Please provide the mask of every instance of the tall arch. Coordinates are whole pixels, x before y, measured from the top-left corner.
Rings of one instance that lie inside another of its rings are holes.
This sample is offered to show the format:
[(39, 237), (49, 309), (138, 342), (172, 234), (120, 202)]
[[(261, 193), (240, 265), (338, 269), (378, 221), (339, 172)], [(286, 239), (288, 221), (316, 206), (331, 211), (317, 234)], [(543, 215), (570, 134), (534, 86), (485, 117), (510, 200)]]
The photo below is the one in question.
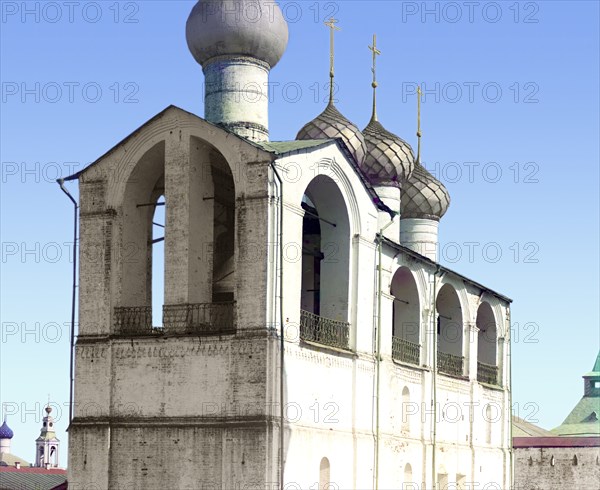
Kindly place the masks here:
[[(235, 288), (235, 186), (231, 167), (221, 152), (210, 143), (202, 138), (192, 136), (179, 144), (175, 142), (168, 163), (166, 194), (168, 204), (166, 253), (167, 257), (166, 302), (163, 321), (165, 330), (176, 333), (211, 334), (234, 330)], [(187, 158), (179, 163), (179, 154), (182, 150)]]
[(484, 301), (479, 306), (476, 319), (476, 325), (478, 329), (477, 368), (477, 377), (478, 381), (496, 385), (498, 382), (497, 348), (498, 342), (498, 331), (497, 324), (493, 310), (490, 304)]
[(138, 161), (127, 180), (122, 207), (121, 237), (117, 259), (120, 263), (120, 292), (115, 313), (115, 322), (117, 333), (126, 334), (149, 333), (152, 329), (152, 307), (153, 293), (152, 289), (153, 249), (154, 232), (153, 221), (159, 198), (165, 193), (165, 142), (161, 141), (146, 151)]
[(461, 304), (457, 293), (454, 287), (449, 284), (444, 284), (440, 290), (436, 299), (437, 317), (437, 367), (439, 371), (448, 374), (459, 376), (463, 375), (464, 368), (463, 345), (463, 316)]
[(416, 365), (420, 365), (420, 308), (418, 288), (413, 274), (407, 267), (403, 266), (396, 271), (392, 279), (391, 288), (391, 293), (393, 297), (393, 305), (392, 354), (394, 359)]
[(348, 322), (349, 310), (350, 254), (350, 225), (347, 207), (342, 194), (336, 183), (329, 176), (321, 175), (311, 181), (305, 191), (301, 204), (304, 211), (302, 243), (301, 310), (301, 338), (341, 348), (349, 348), (349, 327)]
[[(156, 325), (177, 333), (217, 333), (233, 329), (235, 294), (234, 266), (236, 234), (235, 229), (235, 184), (230, 166), (223, 155), (209, 143), (199, 138), (191, 137), (178, 143), (163, 140), (153, 146), (138, 160), (127, 180), (123, 195), (121, 232), (120, 275), (115, 320), (116, 332), (127, 334), (152, 334), (152, 316)], [(157, 284), (157, 258), (165, 257), (165, 280)], [(164, 301), (160, 301), (156, 293), (164, 284)], [(163, 255), (157, 250), (163, 246)]]

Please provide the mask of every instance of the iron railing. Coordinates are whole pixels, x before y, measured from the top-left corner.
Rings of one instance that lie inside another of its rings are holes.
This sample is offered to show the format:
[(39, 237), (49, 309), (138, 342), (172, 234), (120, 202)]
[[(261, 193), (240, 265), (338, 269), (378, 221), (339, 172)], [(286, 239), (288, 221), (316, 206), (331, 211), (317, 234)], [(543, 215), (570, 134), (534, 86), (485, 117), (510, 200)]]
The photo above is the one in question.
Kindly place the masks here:
[(438, 351), (437, 354), (437, 368), (439, 372), (456, 376), (463, 376), (463, 367), (464, 359), (463, 357), (450, 354)]
[(479, 382), (486, 383), (492, 385), (498, 385), (498, 367), (494, 365), (487, 364), (482, 362), (477, 362), (477, 379)]
[(217, 334), (235, 331), (234, 313), (235, 311), (235, 301), (230, 302), (169, 305), (163, 305), (163, 324), (166, 333), (210, 334)]
[(415, 365), (420, 365), (420, 345), (399, 337), (393, 336), (392, 339), (392, 355), (393, 359)]
[(114, 307), (114, 330), (117, 335), (133, 336), (138, 335), (150, 335), (161, 331), (161, 329), (152, 327), (152, 306), (136, 306), (134, 307)]
[(300, 338), (305, 341), (309, 341), (342, 349), (349, 350), (349, 323), (330, 319), (302, 310), (300, 312)]

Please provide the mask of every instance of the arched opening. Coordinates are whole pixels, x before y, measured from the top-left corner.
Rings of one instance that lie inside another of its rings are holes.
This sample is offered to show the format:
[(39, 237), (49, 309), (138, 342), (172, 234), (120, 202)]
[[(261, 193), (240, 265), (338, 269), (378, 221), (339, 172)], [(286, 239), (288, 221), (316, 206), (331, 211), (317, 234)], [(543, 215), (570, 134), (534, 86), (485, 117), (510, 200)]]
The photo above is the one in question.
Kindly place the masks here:
[(391, 293), (393, 297), (393, 325), (392, 354), (394, 359), (416, 365), (420, 365), (420, 309), (418, 289), (412, 273), (407, 267), (402, 267), (397, 270), (392, 278)]
[[(234, 273), (235, 228), (235, 192), (233, 175), (227, 161), (217, 149), (205, 141), (192, 137), (189, 141), (189, 160), (179, 161), (188, 153), (184, 143), (166, 154), (165, 141), (159, 142), (138, 161), (129, 178), (125, 190), (122, 211), (120, 295), (115, 312), (115, 331), (120, 334), (141, 335), (156, 333), (159, 326), (173, 333), (221, 333), (234, 329), (235, 286)], [(165, 160), (169, 161), (168, 181), (165, 180)]]
[(402, 392), (402, 431), (406, 433), (410, 433), (410, 421), (409, 417), (410, 397), (410, 393), (409, 388), (405, 386)]
[(348, 312), (349, 288), (350, 227), (348, 213), (344, 199), (335, 182), (327, 176), (319, 176), (311, 181), (304, 194), (301, 205), (305, 212), (303, 221), (302, 242), (301, 309), (300, 335), (302, 340), (311, 341), (344, 349), (349, 349), (349, 335)]
[(325, 457), (321, 459), (319, 473), (319, 490), (330, 490), (330, 464), (329, 459)]
[[(164, 252), (156, 250), (158, 257), (154, 257), (156, 244), (161, 243), (160, 238), (164, 230), (154, 230), (155, 213), (157, 208), (165, 205), (158, 205), (159, 199), (165, 192), (165, 143), (163, 141), (156, 144), (142, 156), (128, 179), (125, 190), (122, 212), (122, 231), (119, 257), (121, 265), (121, 282), (119, 306), (115, 310), (115, 325), (116, 333), (128, 335), (147, 334), (152, 332), (153, 318), (152, 304), (155, 300), (159, 305), (164, 297), (162, 283), (159, 287), (153, 279), (153, 273), (161, 275), (154, 264), (164, 264), (160, 257)], [(156, 314), (154, 325), (162, 325), (160, 309)]]
[(407, 490), (412, 488), (413, 480), (412, 467), (410, 463), (406, 463), (404, 470), (404, 474), (403, 489)]
[(477, 377), (478, 381), (494, 385), (498, 385), (497, 346), (497, 328), (494, 314), (490, 304), (486, 302), (482, 302), (478, 308), (476, 320), (476, 325), (479, 330), (478, 334), (477, 373)]
[[(191, 137), (189, 141), (189, 168), (180, 174), (174, 169), (167, 192), (173, 192), (173, 199), (167, 198), (171, 212), (167, 215), (168, 237), (166, 244), (167, 260), (167, 303), (164, 308), (163, 323), (168, 332), (191, 334), (218, 334), (234, 331), (235, 291), (235, 243), (236, 239), (235, 220), (235, 185), (232, 171), (225, 157), (211, 144), (199, 138)], [(185, 274), (185, 282), (178, 278)]]
[(462, 354), (463, 332), (463, 326), (462, 311), (457, 292), (450, 284), (445, 284), (440, 290), (436, 299), (437, 317), (437, 367), (440, 372), (447, 374), (458, 376), (463, 376), (464, 364), (464, 358)]

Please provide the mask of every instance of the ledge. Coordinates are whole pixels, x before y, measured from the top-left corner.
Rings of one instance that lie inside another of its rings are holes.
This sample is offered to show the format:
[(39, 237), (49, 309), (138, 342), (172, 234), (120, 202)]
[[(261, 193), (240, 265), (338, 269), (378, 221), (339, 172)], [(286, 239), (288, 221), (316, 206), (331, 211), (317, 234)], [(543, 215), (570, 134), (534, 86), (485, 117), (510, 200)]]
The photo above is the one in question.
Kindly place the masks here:
[(298, 346), (306, 348), (310, 348), (314, 350), (318, 350), (323, 351), (327, 353), (332, 353), (341, 354), (349, 358), (358, 358), (358, 354), (353, 350), (348, 349), (348, 350), (335, 347), (311, 341), (300, 339)]
[(421, 365), (422, 366), (412, 364), (395, 359), (392, 357), (391, 359), (393, 364), (398, 366), (405, 367), (420, 371), (427, 372), (431, 371), (430, 367)]
[(476, 380), (481, 386), (487, 389), (491, 389), (491, 390), (504, 392), (505, 390), (505, 388), (503, 386), (499, 385), (494, 385), (483, 382)]

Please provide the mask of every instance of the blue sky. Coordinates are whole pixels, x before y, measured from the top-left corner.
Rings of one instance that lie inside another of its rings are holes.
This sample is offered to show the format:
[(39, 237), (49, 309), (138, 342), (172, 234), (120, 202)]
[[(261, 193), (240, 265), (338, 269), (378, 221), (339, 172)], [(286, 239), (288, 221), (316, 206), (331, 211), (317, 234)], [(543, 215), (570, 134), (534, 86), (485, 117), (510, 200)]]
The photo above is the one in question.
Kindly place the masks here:
[[(371, 55), (367, 48), (375, 32), (382, 55), (378, 59), (380, 121), (389, 129), (416, 146), (414, 85), (423, 84), (423, 162), (447, 184), (453, 202), (439, 229), (443, 264), (513, 298), (513, 390), (518, 414), (548, 429), (559, 425), (583, 394), (581, 376), (591, 369), (599, 347), (598, 314), (599, 13), (597, 1), (488, 2), (307, 2), (281, 2), (291, 28), (287, 52), (270, 77), (275, 84), (270, 112), (271, 139), (293, 139), (301, 126), (323, 110), (328, 71), (328, 34), (322, 20), (334, 14), (341, 28), (336, 40), (337, 108), (362, 128), (370, 118)], [(71, 273), (72, 207), (53, 180), (82, 169), (169, 104), (203, 115), (202, 72), (187, 50), (184, 32), (192, 1), (94, 2), (25, 2), (1, 1), (1, 195), (2, 289), (1, 400), (12, 415), (13, 453), (32, 460), (43, 407), (49, 393), (58, 413), (58, 436), (66, 443)]]

